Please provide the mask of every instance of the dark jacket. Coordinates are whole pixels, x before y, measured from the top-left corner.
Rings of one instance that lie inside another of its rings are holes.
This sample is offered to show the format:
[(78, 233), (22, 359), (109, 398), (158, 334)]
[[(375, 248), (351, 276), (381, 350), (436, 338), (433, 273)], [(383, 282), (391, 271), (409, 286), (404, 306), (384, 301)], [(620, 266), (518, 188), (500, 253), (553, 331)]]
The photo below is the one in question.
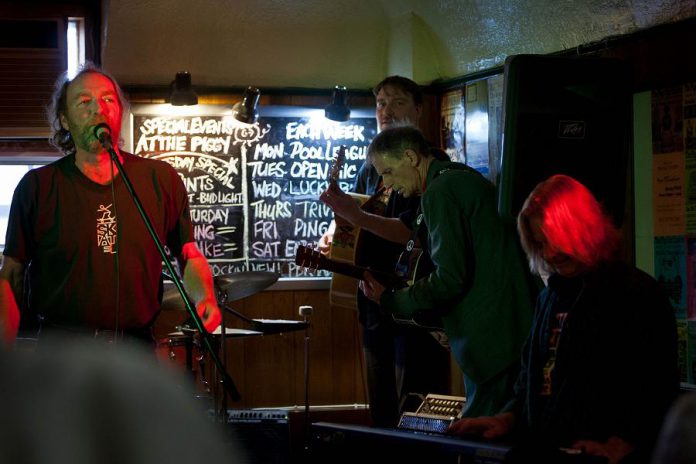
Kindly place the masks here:
[(479, 173), (459, 163), (434, 160), (428, 170), (425, 193), (420, 197), (427, 238), (426, 248), (436, 269), (407, 289), (383, 293), (381, 303), (386, 309), (402, 317), (412, 317), (419, 312), (442, 311), (444, 328), (450, 343), (452, 354), (467, 377), (476, 384), (484, 383), (517, 362), (533, 316), (534, 291), (517, 235), (512, 227), (501, 220), (497, 213), (495, 187)]
[[(665, 414), (679, 387), (676, 328), (674, 314), (667, 297), (654, 279), (636, 268), (621, 264), (613, 264), (579, 278), (567, 279), (553, 274), (537, 301), (535, 321), (524, 349), (521, 374), (516, 386), (516, 409), (533, 437), (542, 437), (544, 442), (567, 446), (580, 439), (603, 441), (614, 434), (638, 447), (638, 454), (648, 457)], [(565, 305), (568, 314), (558, 343), (550, 395), (542, 397), (540, 393), (551, 333), (552, 321), (559, 305)]]

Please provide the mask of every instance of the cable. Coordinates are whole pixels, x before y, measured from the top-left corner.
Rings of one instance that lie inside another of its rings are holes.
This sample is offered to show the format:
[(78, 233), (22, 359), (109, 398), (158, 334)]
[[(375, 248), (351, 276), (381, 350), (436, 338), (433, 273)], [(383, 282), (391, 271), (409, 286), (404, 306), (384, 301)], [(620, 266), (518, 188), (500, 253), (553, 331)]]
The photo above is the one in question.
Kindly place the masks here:
[(121, 227), (118, 214), (115, 190), (115, 181), (114, 164), (110, 157), (109, 159), (110, 163), (111, 181), (111, 190), (114, 215), (116, 227), (114, 241), (114, 251), (115, 257), (114, 261), (115, 275), (115, 289), (116, 295), (115, 302), (114, 337), (113, 344), (116, 345), (119, 334), (120, 304), (120, 249), (120, 242), (119, 238)]
[(366, 366), (364, 360), (365, 355), (364, 350), (363, 340), (364, 336), (362, 332), (362, 325), (358, 324), (355, 329), (355, 339), (357, 343), (358, 354), (358, 358), (360, 369), (360, 374), (362, 390), (364, 401), (369, 407), (370, 402), (369, 399), (368, 386), (368, 382), (366, 376)]

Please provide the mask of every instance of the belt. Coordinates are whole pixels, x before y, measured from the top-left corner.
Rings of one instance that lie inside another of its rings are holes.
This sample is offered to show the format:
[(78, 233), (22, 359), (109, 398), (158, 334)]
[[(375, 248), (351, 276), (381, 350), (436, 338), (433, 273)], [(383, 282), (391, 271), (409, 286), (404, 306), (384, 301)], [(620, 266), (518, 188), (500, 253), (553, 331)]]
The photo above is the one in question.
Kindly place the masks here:
[(83, 339), (91, 339), (108, 344), (117, 343), (121, 341), (137, 341), (146, 343), (154, 346), (155, 342), (151, 327), (131, 329), (117, 329), (92, 328), (85, 326), (75, 326), (55, 324), (43, 324), (39, 333), (39, 341), (46, 336), (54, 336), (71, 337), (78, 336)]
[(109, 344), (114, 342), (123, 340), (125, 336), (127, 336), (124, 330), (104, 329), (95, 329), (93, 333), (93, 338), (96, 340), (102, 341)]

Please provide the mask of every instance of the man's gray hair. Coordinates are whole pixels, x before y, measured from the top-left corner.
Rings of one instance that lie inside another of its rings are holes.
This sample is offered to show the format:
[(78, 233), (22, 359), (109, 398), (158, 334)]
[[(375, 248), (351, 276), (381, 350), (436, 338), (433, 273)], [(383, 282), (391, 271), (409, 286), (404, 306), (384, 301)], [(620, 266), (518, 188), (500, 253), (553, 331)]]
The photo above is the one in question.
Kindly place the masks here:
[(67, 94), (68, 88), (71, 82), (86, 73), (94, 73), (102, 75), (111, 81), (117, 93), (123, 115), (128, 111), (128, 104), (121, 89), (114, 78), (106, 72), (90, 62), (86, 62), (72, 79), (70, 79), (66, 70), (56, 81), (54, 90), (51, 100), (47, 109), (47, 117), (52, 130), (52, 134), (49, 139), (50, 143), (67, 155), (75, 154), (76, 148), (71, 133), (66, 129), (61, 126), (60, 115), (67, 113)]
[(419, 129), (411, 125), (397, 125), (386, 129), (380, 132), (373, 140), (369, 146), (367, 156), (369, 162), (373, 161), (376, 155), (385, 155), (392, 158), (401, 158), (406, 149), (410, 149), (422, 156), (427, 157), (431, 156), (429, 145), (422, 133)]

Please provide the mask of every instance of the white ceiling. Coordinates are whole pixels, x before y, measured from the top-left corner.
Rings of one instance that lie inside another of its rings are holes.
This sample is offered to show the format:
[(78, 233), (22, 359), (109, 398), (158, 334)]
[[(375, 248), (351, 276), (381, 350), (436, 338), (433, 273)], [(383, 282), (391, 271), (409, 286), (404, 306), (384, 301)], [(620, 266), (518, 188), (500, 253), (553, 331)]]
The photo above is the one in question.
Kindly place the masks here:
[(696, 16), (696, 0), (275, 0), (103, 0), (104, 9), (103, 65), (124, 85), (166, 85), (177, 71), (189, 70), (196, 86), (242, 86), (327, 88), (339, 84), (366, 90), (390, 73), (405, 75), (424, 85), (438, 79), (451, 79), (503, 64), (506, 55), (523, 53), (551, 53), (657, 25)]

